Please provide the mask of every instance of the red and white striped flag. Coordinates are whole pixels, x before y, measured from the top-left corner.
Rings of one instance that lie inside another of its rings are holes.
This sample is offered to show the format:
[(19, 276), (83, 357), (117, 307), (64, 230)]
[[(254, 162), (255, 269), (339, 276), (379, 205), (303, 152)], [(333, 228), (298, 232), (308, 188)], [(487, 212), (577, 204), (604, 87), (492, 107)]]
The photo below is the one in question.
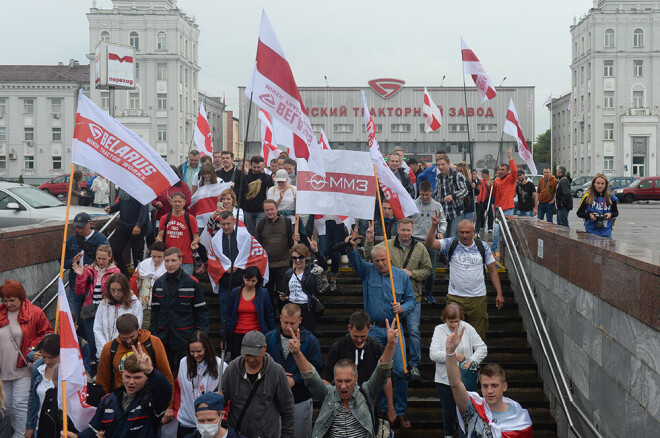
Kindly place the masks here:
[(530, 150), (525, 139), (521, 128), (516, 110), (512, 99), (511, 98), (504, 126), (503, 131), (516, 139), (518, 146), (518, 153), (528, 166), (532, 175), (537, 175), (537, 170)]
[(463, 38), (461, 38), (462, 50), (463, 72), (465, 74), (470, 74), (481, 97), (483, 102), (494, 98), (497, 94), (495, 88), (489, 76), (486, 72), (479, 60), (472, 50), (468, 47)]
[(215, 184), (206, 184), (199, 187), (191, 197), (191, 203), (188, 212), (196, 217), (199, 230), (205, 229), (209, 218), (213, 212), (217, 209), (218, 198), (223, 191), (232, 187), (231, 182), (223, 183), (219, 182)]
[(202, 102), (200, 106), (193, 138), (198, 150), (202, 156), (206, 155), (213, 156), (213, 145), (210, 126), (208, 121), (204, 102)]
[(265, 162), (268, 165), (272, 159), (277, 159), (282, 152), (277, 146), (277, 142), (275, 138), (273, 127), (271, 120), (270, 114), (262, 109), (261, 108), (258, 116), (261, 122), (262, 152)]
[[(484, 431), (477, 431), (477, 433), (484, 432), (485, 437), (486, 428), (491, 431), (493, 438), (532, 438), (532, 422), (527, 410), (521, 407), (519, 403), (507, 397), (503, 397), (503, 401), (516, 409), (514, 414), (494, 423), (492, 413), (488, 405), (482, 397), (477, 392), (467, 392), (477, 413), (484, 423)], [(457, 408), (458, 417), (460, 429), (467, 434), (466, 428), (461, 415)]]
[(330, 150), (329, 141), (322, 127), (321, 129), (320, 138), (318, 143), (322, 150)]
[[(267, 283), (269, 274), (268, 263), (268, 257), (265, 251), (261, 245), (248, 231), (243, 223), (239, 222), (237, 229), (237, 255), (234, 262), (234, 267), (244, 269), (248, 266), (257, 266), (263, 278), (263, 284)], [(218, 232), (211, 241), (211, 245), (208, 248), (208, 271), (209, 277), (213, 285), (213, 290), (217, 293), (216, 285), (227, 271), (228, 272), (231, 266), (231, 260), (224, 254), (222, 246), (223, 236), (223, 232)]]
[(393, 210), (395, 217), (399, 219), (410, 216), (419, 212), (418, 208), (408, 192), (404, 188), (401, 183), (395, 176), (387, 165), (384, 160), (375, 136), (375, 126), (368, 108), (364, 91), (362, 91), (362, 97), (364, 109), (364, 121), (368, 137), (369, 150), (372, 162), (376, 168), (379, 184), (382, 191)]
[(293, 133), (293, 147), (289, 149), (289, 155), (293, 158), (307, 160), (308, 169), (325, 176), (325, 172), (319, 146), (315, 136), (310, 122), (305, 112), (303, 102), (290, 67), (283, 50), (266, 15), (263, 10), (255, 66), (249, 84), (244, 94), (260, 107), (267, 108), (273, 119), (282, 123), (287, 129)]
[(550, 94), (545, 100), (543, 103), (543, 106), (548, 106), (552, 101), (552, 94)]
[(441, 113), (439, 109), (432, 99), (428, 91), (425, 86), (424, 91), (424, 105), (425, 127), (425, 132), (427, 133), (438, 130), (441, 126), (442, 120)]
[(138, 135), (124, 126), (105, 112), (84, 95), (81, 90), (79, 94), (75, 129), (73, 139), (73, 162), (97, 173), (113, 182), (141, 203), (146, 204), (152, 201), (161, 193), (180, 180), (164, 159)]
[(63, 403), (61, 387), (64, 380), (66, 383), (66, 396), (67, 413), (77, 430), (85, 430), (96, 412), (96, 408), (87, 404), (87, 379), (76, 332), (62, 279), (58, 277), (58, 297), (60, 345), (60, 361), (58, 377), (58, 406), (61, 410)]
[(527, 106), (528, 109), (531, 108), (531, 107), (533, 103), (533, 94), (531, 94), (528, 101)]

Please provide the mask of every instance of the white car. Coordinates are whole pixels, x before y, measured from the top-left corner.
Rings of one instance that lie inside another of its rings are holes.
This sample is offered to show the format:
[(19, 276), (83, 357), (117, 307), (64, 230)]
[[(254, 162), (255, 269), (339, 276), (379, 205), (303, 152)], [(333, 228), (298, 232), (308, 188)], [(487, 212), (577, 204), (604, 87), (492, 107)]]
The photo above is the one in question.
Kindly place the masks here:
[[(0, 182), (0, 228), (10, 227), (34, 224), (41, 224), (66, 220), (66, 204), (49, 194), (29, 185), (7, 182)], [(103, 209), (90, 207), (71, 206), (69, 216), (71, 221), (79, 212), (87, 212), (91, 217), (107, 215)]]

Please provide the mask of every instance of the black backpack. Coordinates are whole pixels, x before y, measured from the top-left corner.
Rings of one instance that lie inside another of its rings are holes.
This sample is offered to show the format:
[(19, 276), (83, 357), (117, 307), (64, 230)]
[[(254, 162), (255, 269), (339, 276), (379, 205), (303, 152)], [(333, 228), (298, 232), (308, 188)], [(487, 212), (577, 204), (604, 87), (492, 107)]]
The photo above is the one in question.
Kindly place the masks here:
[[(483, 265), (486, 266), (486, 260), (485, 247), (483, 241), (479, 239), (473, 239), (476, 245), (482, 258)], [(450, 261), (458, 245), (460, 239), (454, 238), (448, 250), (447, 261), (448, 266)]]
[[(110, 385), (111, 391), (114, 390), (114, 359), (118, 351), (119, 343), (116, 337), (112, 342), (110, 352), (110, 359), (109, 363), (111, 374), (111, 378)], [(144, 347), (151, 358), (154, 370), (157, 366), (156, 356), (154, 352), (153, 347), (151, 340), (150, 336), (142, 346)]]
[[(191, 229), (190, 216), (188, 212), (185, 212), (184, 215), (185, 222), (187, 226), (190, 236), (191, 243), (193, 241), (194, 237)], [(164, 231), (163, 239), (163, 243), (166, 243), (167, 233), (167, 226), (172, 216), (172, 212), (171, 212), (167, 215), (165, 224), (163, 229)]]

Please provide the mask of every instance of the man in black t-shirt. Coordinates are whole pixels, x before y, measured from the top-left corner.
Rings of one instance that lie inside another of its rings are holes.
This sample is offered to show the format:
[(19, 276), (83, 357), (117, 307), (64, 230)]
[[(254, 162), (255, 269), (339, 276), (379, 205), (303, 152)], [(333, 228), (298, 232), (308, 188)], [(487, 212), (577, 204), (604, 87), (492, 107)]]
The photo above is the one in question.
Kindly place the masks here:
[(535, 217), (538, 210), (538, 194), (536, 191), (535, 185), (527, 179), (523, 170), (518, 170), (517, 175), (517, 181), (516, 191), (517, 199), (516, 208), (514, 214), (518, 216), (524, 216)]
[[(349, 359), (355, 361), (358, 373), (358, 385), (362, 386), (369, 379), (376, 368), (384, 348), (378, 341), (368, 335), (371, 324), (370, 316), (361, 309), (351, 314), (348, 325), (348, 333), (342, 338), (335, 342), (328, 353), (322, 376), (325, 384), (332, 384), (335, 364), (342, 359)], [(396, 420), (396, 412), (394, 408), (392, 381), (389, 378), (383, 389), (388, 407), (387, 417), (391, 424)]]

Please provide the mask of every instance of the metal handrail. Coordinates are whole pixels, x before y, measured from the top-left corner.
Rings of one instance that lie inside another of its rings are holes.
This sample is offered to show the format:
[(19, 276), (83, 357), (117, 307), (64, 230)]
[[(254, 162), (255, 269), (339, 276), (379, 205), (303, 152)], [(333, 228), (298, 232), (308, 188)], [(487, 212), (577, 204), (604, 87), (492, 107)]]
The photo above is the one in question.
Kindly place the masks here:
[[(49, 288), (53, 286), (59, 277), (59, 272), (39, 293), (35, 295), (36, 296), (30, 300), (33, 302), (35, 302), (42, 297), (42, 296)], [(98, 232), (103, 233), (112, 222), (119, 216), (119, 211), (110, 217), (110, 218), (103, 226)], [(53, 300), (51, 299), (43, 308), (44, 311)], [(114, 234), (114, 229), (108, 237), (108, 239)], [(65, 285), (65, 289), (68, 286), (68, 281)], [(65, 271), (69, 271), (66, 268)], [(55, 298), (57, 295), (55, 293)]]
[(500, 226), (501, 234), (504, 238), (505, 243), (511, 252), (514, 271), (522, 290), (525, 303), (530, 315), (537, 336), (540, 342), (543, 353), (549, 367), (554, 384), (559, 394), (560, 402), (567, 418), (568, 426), (577, 437), (581, 436), (576, 429), (567, 405), (565, 398), (596, 437), (602, 438), (602, 436), (574, 400), (560, 365), (546, 326), (543, 320), (533, 289), (525, 271), (518, 251), (514, 243), (512, 234), (504, 215), (502, 208), (498, 207), (496, 211), (496, 221)]

